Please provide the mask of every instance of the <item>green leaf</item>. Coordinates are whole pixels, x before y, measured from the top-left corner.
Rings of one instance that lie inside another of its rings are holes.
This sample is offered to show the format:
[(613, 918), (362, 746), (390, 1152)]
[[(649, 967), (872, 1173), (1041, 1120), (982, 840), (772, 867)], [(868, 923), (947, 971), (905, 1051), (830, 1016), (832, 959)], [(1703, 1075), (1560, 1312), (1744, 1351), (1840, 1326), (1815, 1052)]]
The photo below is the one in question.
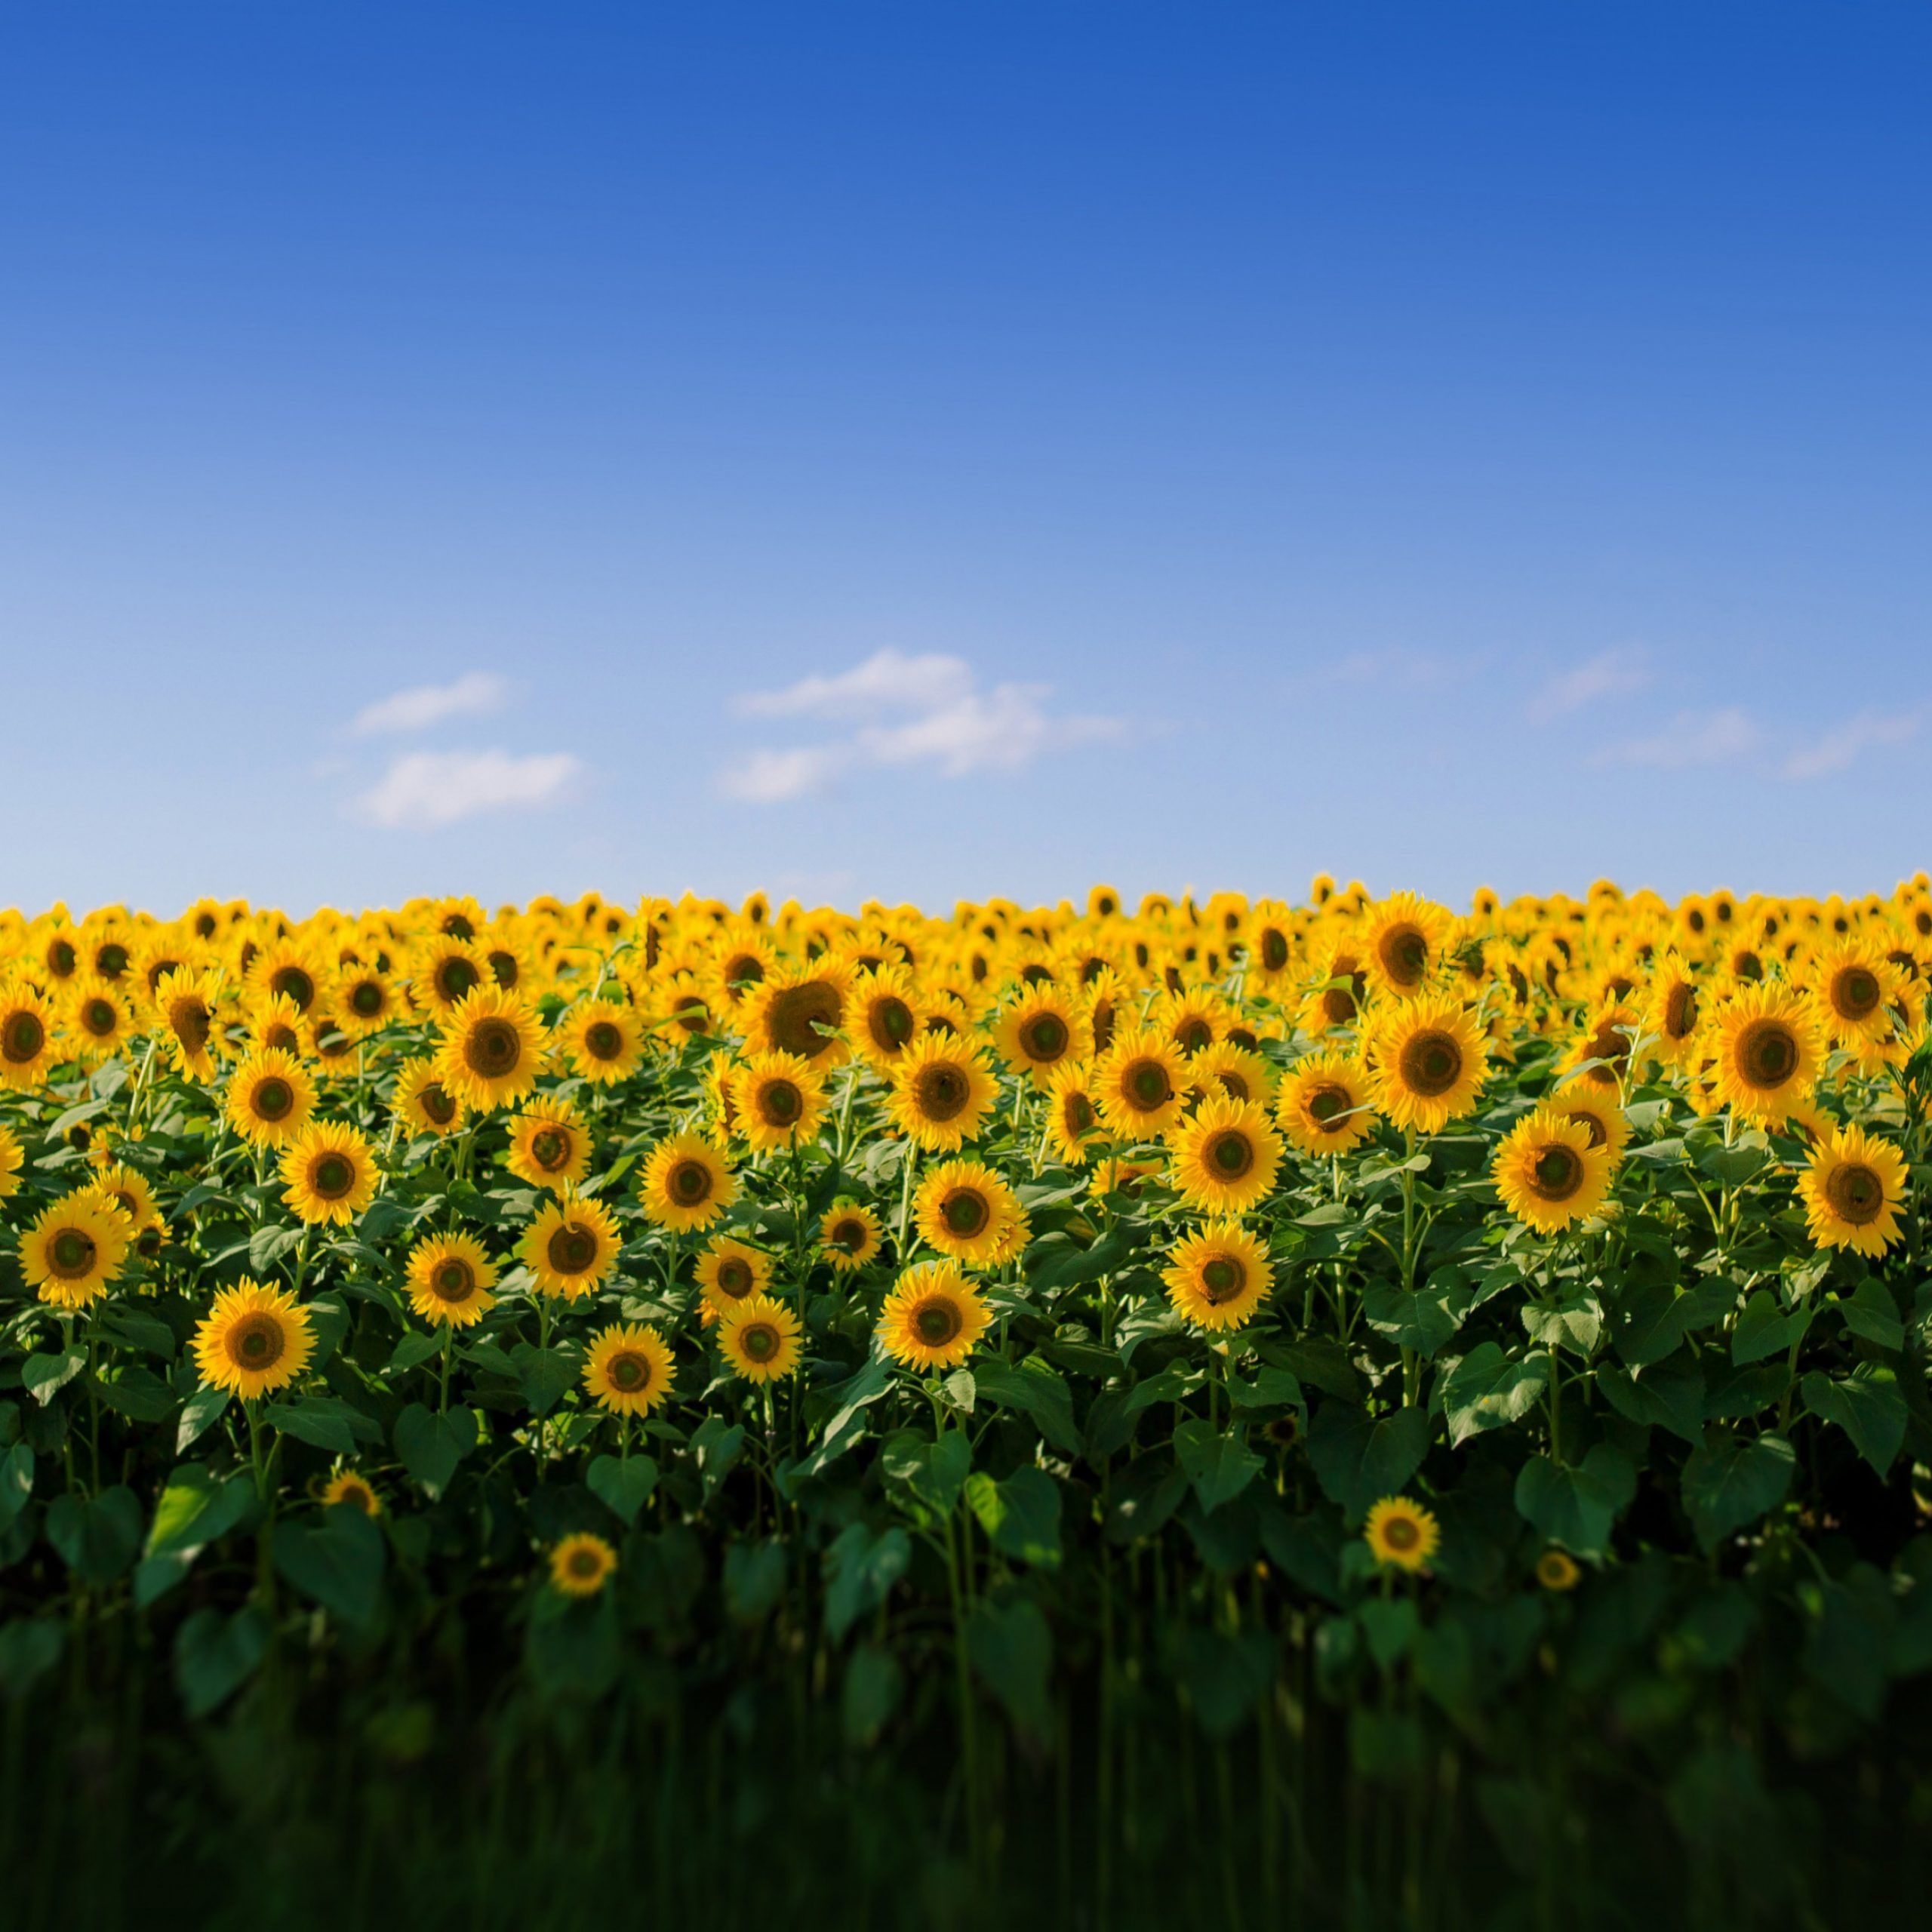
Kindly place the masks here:
[(703, 1501), (708, 1505), (721, 1483), (740, 1459), (744, 1442), (744, 1431), (741, 1426), (726, 1423), (722, 1417), (715, 1414), (708, 1416), (693, 1434), (688, 1447), (700, 1475)]
[(876, 1534), (862, 1522), (849, 1524), (826, 1551), (824, 1564), (828, 1581), (825, 1601), (827, 1630), (835, 1642), (841, 1640), (860, 1617), (879, 1607), (910, 1564), (911, 1545), (904, 1530), (895, 1524)]
[(58, 1617), (17, 1617), (0, 1626), (0, 1689), (11, 1701), (22, 1699), (58, 1663), (65, 1648), (65, 1629)]
[(589, 1490), (628, 1526), (632, 1524), (657, 1485), (660, 1473), (656, 1462), (649, 1454), (638, 1454), (624, 1458), (603, 1453), (592, 1460), (585, 1478)]
[(1674, 1355), (1632, 1372), (1611, 1362), (1598, 1365), (1595, 1384), (1610, 1407), (1627, 1420), (1641, 1424), (1661, 1426), (1694, 1446), (1703, 1441), (1705, 1381), (1694, 1353), (1681, 1349)]
[(261, 1611), (250, 1605), (228, 1617), (211, 1607), (194, 1611), (181, 1626), (174, 1647), (177, 1684), (191, 1718), (208, 1716), (252, 1675), (266, 1652), (270, 1632), (269, 1620)]
[(1401, 1491), (1420, 1468), (1427, 1451), (1429, 1428), (1428, 1414), (1418, 1407), (1399, 1409), (1377, 1421), (1364, 1411), (1331, 1401), (1316, 1411), (1308, 1440), (1309, 1456), (1323, 1492), (1340, 1506), (1350, 1524), (1360, 1522), (1375, 1502)]
[(1189, 1417), (1177, 1428), (1174, 1440), (1177, 1458), (1188, 1475), (1202, 1511), (1211, 1513), (1240, 1494), (1263, 1467), (1263, 1460), (1234, 1434), (1220, 1430), (1204, 1418)]
[(178, 1466), (171, 1475), (158, 1500), (144, 1549), (148, 1557), (186, 1552), (207, 1546), (235, 1527), (248, 1515), (256, 1501), (252, 1480), (248, 1475), (235, 1475), (224, 1481), (217, 1479), (204, 1464), (187, 1463)]
[(1780, 1435), (1768, 1432), (1742, 1441), (1727, 1430), (1713, 1425), (1703, 1444), (1687, 1460), (1682, 1478), (1683, 1499), (1700, 1543), (1707, 1552), (1781, 1503), (1789, 1487), (1796, 1464), (1791, 1443)]
[(973, 1473), (966, 1483), (967, 1500), (995, 1548), (1007, 1556), (1038, 1567), (1053, 1567), (1060, 1562), (1061, 1494), (1058, 1484), (1043, 1469), (1026, 1464), (999, 1482), (983, 1471)]
[(1407, 1654), (1419, 1631), (1420, 1619), (1414, 1598), (1405, 1596), (1372, 1598), (1361, 1604), (1356, 1612), (1367, 1638), (1370, 1652), (1381, 1669), (1388, 1672)]
[(1023, 1597), (1003, 1602), (983, 1597), (975, 1605), (968, 1628), (968, 1651), (974, 1667), (994, 1694), (1018, 1730), (1037, 1740), (1044, 1740), (1051, 1728), (1051, 1714), (1048, 1694), (1053, 1649), (1051, 1628), (1037, 1605)]
[(1363, 1313), (1370, 1327), (1398, 1346), (1413, 1349), (1426, 1358), (1432, 1357), (1455, 1335), (1466, 1316), (1472, 1302), (1472, 1291), (1466, 1284), (1454, 1281), (1439, 1286), (1430, 1285), (1411, 1291), (1393, 1283), (1372, 1283), (1362, 1296)]
[(1195, 1719), (1211, 1738), (1229, 1738), (1247, 1720), (1275, 1679), (1278, 1661), (1275, 1645), (1265, 1632), (1251, 1629), (1234, 1635), (1192, 1625), (1178, 1634), (1176, 1677)]
[(310, 1396), (273, 1401), (263, 1406), (261, 1419), (278, 1432), (339, 1456), (352, 1454), (358, 1433), (380, 1437), (349, 1405), (335, 1398)]
[(1614, 1523), (1635, 1497), (1638, 1474), (1627, 1456), (1612, 1444), (1595, 1444), (1577, 1466), (1561, 1465), (1541, 1454), (1529, 1458), (1519, 1472), (1515, 1492), (1517, 1510), (1546, 1539), (1580, 1555), (1596, 1556), (1606, 1552)]
[(0, 1533), (10, 1527), (27, 1502), (34, 1485), (35, 1460), (30, 1447), (26, 1442), (16, 1442), (0, 1463)]
[(1860, 1454), (1881, 1478), (1886, 1476), (1903, 1444), (1909, 1414), (1890, 1370), (1874, 1366), (1848, 1378), (1835, 1379), (1817, 1371), (1805, 1374), (1799, 1385), (1805, 1408), (1810, 1414), (1846, 1431)]
[(463, 1458), (475, 1447), (477, 1438), (476, 1417), (469, 1410), (459, 1407), (438, 1415), (420, 1404), (411, 1404), (398, 1417), (392, 1435), (395, 1452), (407, 1470), (433, 1499), (448, 1488)]
[(1777, 1295), (1762, 1289), (1749, 1296), (1732, 1331), (1731, 1355), (1734, 1363), (1740, 1366), (1785, 1353), (1802, 1338), (1813, 1318), (1816, 1304), (1807, 1300), (1787, 1311)]
[(889, 1478), (905, 1486), (923, 1504), (941, 1517), (950, 1512), (967, 1478), (971, 1462), (971, 1444), (962, 1429), (946, 1429), (935, 1438), (925, 1437), (910, 1429), (895, 1432), (881, 1451), (881, 1468)]
[(172, 1360), (178, 1347), (174, 1331), (157, 1316), (112, 1300), (98, 1309), (96, 1319), (103, 1332), (125, 1345), (137, 1348), (165, 1360)]
[(195, 1390), (185, 1403), (176, 1429), (175, 1454), (179, 1457), (225, 1411), (231, 1398), (229, 1391), (208, 1386)]
[(1905, 1329), (1890, 1291), (1881, 1281), (1868, 1275), (1850, 1296), (1838, 1304), (1847, 1327), (1858, 1337), (1887, 1351), (1897, 1352), (1904, 1346)]
[(300, 1246), (305, 1230), (269, 1224), (257, 1228), (248, 1239), (248, 1254), (251, 1273), (259, 1277), (269, 1275), (282, 1257)]
[(774, 1537), (761, 1542), (733, 1543), (726, 1552), (723, 1574), (724, 1595), (728, 1614), (738, 1623), (749, 1626), (761, 1622), (772, 1612), (783, 1596), (786, 1580), (786, 1546), (783, 1538)]
[(273, 1546), (275, 1567), (296, 1589), (347, 1624), (361, 1626), (372, 1622), (380, 1606), (387, 1549), (379, 1526), (358, 1508), (344, 1506), (325, 1510), (319, 1524), (283, 1524), (276, 1529)]
[(443, 1334), (411, 1331), (402, 1336), (390, 1357), (384, 1372), (392, 1376), (399, 1376), (439, 1355), (445, 1345)]
[(57, 1391), (82, 1373), (85, 1365), (85, 1352), (76, 1347), (56, 1354), (35, 1353), (28, 1355), (21, 1366), (22, 1384), (41, 1404), (48, 1403)]
[(48, 1507), (45, 1528), (49, 1541), (74, 1574), (85, 1583), (103, 1585), (115, 1580), (132, 1565), (140, 1546), (143, 1513), (132, 1490), (118, 1484), (86, 1501), (70, 1493), (57, 1497)]
[(1451, 1447), (1458, 1446), (1472, 1435), (1519, 1420), (1534, 1407), (1547, 1384), (1547, 1365), (1540, 1359), (1517, 1360), (1507, 1357), (1495, 1342), (1484, 1342), (1454, 1364), (1438, 1389), (1438, 1398), (1446, 1419)]
[(1520, 1311), (1524, 1327), (1530, 1338), (1548, 1348), (1565, 1347), (1586, 1358), (1595, 1352), (1601, 1337), (1604, 1326), (1602, 1307), (1594, 1291), (1570, 1291), (1552, 1303), (1527, 1303)]
[(88, 1377), (88, 1387), (107, 1407), (138, 1422), (158, 1423), (172, 1415), (178, 1399), (172, 1389), (148, 1369), (137, 1364), (124, 1367), (112, 1378), (94, 1374)]
[(1018, 1367), (995, 1357), (975, 1364), (976, 1390), (978, 1398), (1026, 1413), (1051, 1445), (1069, 1455), (1079, 1454), (1082, 1444), (1074, 1421), (1070, 1391), (1060, 1373), (1037, 1357), (1027, 1357)]
[(886, 1358), (874, 1355), (852, 1376), (825, 1393), (832, 1410), (814, 1448), (801, 1463), (798, 1472), (802, 1476), (819, 1474), (865, 1436), (871, 1426), (866, 1411), (888, 1393), (891, 1385), (891, 1363)]

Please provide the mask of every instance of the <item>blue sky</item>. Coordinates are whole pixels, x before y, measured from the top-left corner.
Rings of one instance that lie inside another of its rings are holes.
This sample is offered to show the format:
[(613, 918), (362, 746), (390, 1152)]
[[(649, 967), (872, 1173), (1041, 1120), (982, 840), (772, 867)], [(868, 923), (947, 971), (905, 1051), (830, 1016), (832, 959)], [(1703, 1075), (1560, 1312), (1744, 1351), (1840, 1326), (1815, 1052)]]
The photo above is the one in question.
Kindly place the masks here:
[(1580, 888), (1600, 872), (1666, 889), (1880, 889), (1932, 859), (1932, 119), (1923, 110), (1932, 17), (1923, 8), (1594, 5), (891, 5), (69, 4), (13, 9), (0, 39), (0, 680), (7, 695), (1, 903), (386, 903), (414, 891), (780, 891), (841, 902), (1221, 886), (1298, 896), (1316, 868), (1438, 894)]

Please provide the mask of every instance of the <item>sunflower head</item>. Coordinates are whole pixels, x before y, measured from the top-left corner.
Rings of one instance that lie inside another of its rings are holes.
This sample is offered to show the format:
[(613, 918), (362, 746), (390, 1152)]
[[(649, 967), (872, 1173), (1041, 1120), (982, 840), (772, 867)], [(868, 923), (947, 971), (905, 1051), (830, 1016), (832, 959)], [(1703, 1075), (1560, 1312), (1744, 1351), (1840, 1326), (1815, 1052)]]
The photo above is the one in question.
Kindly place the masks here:
[(321, 1500), (325, 1508), (344, 1503), (374, 1518), (381, 1514), (382, 1505), (379, 1495), (367, 1479), (355, 1472), (343, 1470), (332, 1476), (322, 1489)]
[(473, 1326), (494, 1306), (497, 1271), (479, 1242), (465, 1235), (427, 1237), (417, 1244), (411, 1253), (405, 1274), (413, 1311), (425, 1321), (460, 1327)]
[(589, 1294), (608, 1276), (614, 1266), (621, 1244), (615, 1220), (603, 1204), (567, 1189), (542, 1209), (519, 1241), (518, 1255), (531, 1272), (536, 1289), (543, 1294), (574, 1300)]
[(1004, 1180), (983, 1164), (966, 1159), (945, 1160), (930, 1171), (919, 1186), (914, 1202), (918, 1231), (928, 1244), (952, 1259), (980, 1265), (993, 1263), (1012, 1247), (1017, 1227), (1025, 1218), (1017, 1196)]
[(606, 1329), (594, 1339), (586, 1352), (582, 1381), (592, 1399), (608, 1412), (626, 1416), (651, 1413), (669, 1397), (675, 1375), (670, 1348), (657, 1328), (645, 1324), (617, 1324)]
[(1265, 1198), (1272, 1188), (1280, 1158), (1280, 1140), (1266, 1114), (1257, 1103), (1223, 1095), (1208, 1099), (1192, 1115), (1170, 1129), (1173, 1186), (1192, 1206), (1217, 1214), (1238, 1214)]
[(595, 998), (577, 1003), (565, 1016), (560, 1027), (565, 1051), (574, 1072), (595, 1084), (608, 1085), (630, 1076), (642, 1062), (645, 1029), (635, 1008), (617, 1001)]
[(568, 1102), (550, 1097), (528, 1102), (510, 1123), (509, 1146), (505, 1158), (510, 1171), (534, 1187), (558, 1192), (580, 1181), (589, 1167), (591, 1152), (590, 1139), (577, 1111)]
[(1212, 1221), (1177, 1244), (1162, 1273), (1173, 1306), (1183, 1318), (1196, 1328), (1217, 1333), (1244, 1327), (1265, 1303), (1272, 1286), (1272, 1269), (1260, 1241), (1235, 1220)]
[(994, 1024), (993, 1034), (998, 1051), (1010, 1066), (1027, 1075), (1036, 1087), (1044, 1087), (1057, 1068), (1084, 1058), (1092, 1048), (1090, 1018), (1072, 996), (1050, 983), (1027, 987), (1006, 1007)]
[(844, 1036), (853, 976), (844, 968), (823, 961), (780, 967), (761, 983), (746, 1003), (746, 1041), (753, 1051), (786, 1054), (817, 1068), (828, 1069), (840, 1063), (849, 1055)]
[(1806, 1004), (1788, 989), (1774, 982), (1743, 987), (1724, 1003), (1703, 1036), (1700, 1057), (1710, 1060), (1715, 1097), (1740, 1118), (1756, 1124), (1775, 1124), (1809, 1096), (1816, 1079), (1823, 1053), (1817, 1026)]
[(193, 1352), (205, 1383), (251, 1400), (285, 1388), (300, 1378), (312, 1355), (315, 1341), (311, 1318), (290, 1293), (271, 1288), (245, 1276), (235, 1287), (220, 1292), (195, 1333)]
[(918, 1264), (902, 1273), (884, 1303), (875, 1331), (882, 1352), (908, 1367), (922, 1371), (955, 1367), (964, 1361), (991, 1324), (991, 1314), (979, 1291), (952, 1262)]
[(764, 1294), (770, 1284), (773, 1264), (770, 1255), (734, 1237), (715, 1237), (700, 1257), (696, 1272), (697, 1282), (706, 1304), (714, 1312), (727, 1309), (747, 1298)]
[(65, 1309), (82, 1309), (100, 1298), (121, 1273), (125, 1264), (134, 1231), (131, 1224), (94, 1187), (77, 1189), (47, 1208), (20, 1238), (20, 1255), (23, 1276), (42, 1301)]
[(243, 1138), (256, 1146), (281, 1147), (303, 1131), (315, 1108), (316, 1090), (314, 1081), (296, 1056), (279, 1049), (258, 1048), (242, 1059), (229, 1078), (226, 1100), (227, 1117)]
[(552, 1549), (548, 1562), (551, 1586), (564, 1596), (581, 1599), (595, 1597), (604, 1589), (617, 1567), (617, 1552), (608, 1541), (592, 1533), (580, 1531), (564, 1537)]
[(1284, 1078), (1276, 1094), (1276, 1118), (1284, 1135), (1306, 1155), (1337, 1156), (1350, 1151), (1374, 1133), (1375, 1120), (1368, 1071), (1358, 1060), (1326, 1051), (1299, 1060)]
[(1380, 1109), (1398, 1126), (1432, 1134), (1474, 1106), (1487, 1067), (1487, 1041), (1459, 999), (1439, 995), (1397, 1002), (1386, 1009), (1373, 1038), (1376, 1098)]
[(1516, 1218), (1540, 1232), (1553, 1233), (1587, 1219), (1601, 1208), (1607, 1189), (1613, 1161), (1605, 1146), (1593, 1146), (1587, 1124), (1546, 1107), (1518, 1121), (1498, 1148), (1492, 1171), (1503, 1202)]
[(1171, 1038), (1151, 1028), (1140, 1027), (1118, 1032), (1113, 1044), (1094, 1068), (1094, 1092), (1102, 1119), (1113, 1133), (1126, 1140), (1149, 1140), (1164, 1134), (1180, 1115), (1186, 1103), (1191, 1079), (1184, 1069), (1182, 1052)]
[(55, 1014), (51, 1003), (36, 989), (22, 983), (10, 986), (0, 983), (0, 1084), (27, 1091), (38, 1086), (53, 1064)]
[(679, 1233), (709, 1227), (725, 1212), (736, 1197), (737, 1184), (723, 1151), (702, 1137), (685, 1133), (661, 1143), (647, 1160), (640, 1185), (641, 1203), (645, 1217), (654, 1223)]
[(996, 1083), (977, 1050), (960, 1040), (928, 1032), (906, 1051), (892, 1068), (893, 1092), (888, 1109), (896, 1124), (918, 1146), (931, 1152), (952, 1152), (977, 1136), (996, 1096)]
[(822, 1252), (835, 1272), (849, 1272), (864, 1266), (878, 1254), (882, 1244), (882, 1228), (878, 1215), (871, 1208), (843, 1197), (825, 1213), (820, 1223), (819, 1240)]
[(1877, 1258), (1902, 1238), (1899, 1217), (1907, 1192), (1907, 1169), (1903, 1156), (1890, 1144), (1854, 1124), (1820, 1136), (1799, 1185), (1813, 1240), (1822, 1248), (1846, 1248), (1868, 1258)]
[(1534, 1568), (1537, 1581), (1545, 1589), (1555, 1593), (1564, 1593), (1574, 1589), (1581, 1579), (1581, 1567), (1567, 1552), (1553, 1548), (1545, 1551), (1539, 1558)]
[(491, 985), (469, 992), (445, 1017), (435, 1066), (445, 1091), (478, 1112), (488, 1112), (519, 1098), (533, 1088), (543, 1068), (546, 1042), (541, 1023), (524, 995)]
[(315, 1122), (294, 1135), (284, 1148), (279, 1167), (285, 1186), (284, 1200), (300, 1220), (309, 1224), (347, 1226), (374, 1200), (379, 1179), (374, 1151), (361, 1132), (342, 1123)]
[(1423, 1568), (1440, 1546), (1441, 1531), (1437, 1519), (1429, 1509), (1404, 1497), (1391, 1497), (1377, 1502), (1368, 1512), (1363, 1533), (1376, 1564), (1414, 1573)]
[(717, 1340), (722, 1359), (737, 1377), (758, 1383), (775, 1381), (793, 1373), (801, 1355), (801, 1325), (792, 1310), (767, 1294), (750, 1295), (719, 1313)]

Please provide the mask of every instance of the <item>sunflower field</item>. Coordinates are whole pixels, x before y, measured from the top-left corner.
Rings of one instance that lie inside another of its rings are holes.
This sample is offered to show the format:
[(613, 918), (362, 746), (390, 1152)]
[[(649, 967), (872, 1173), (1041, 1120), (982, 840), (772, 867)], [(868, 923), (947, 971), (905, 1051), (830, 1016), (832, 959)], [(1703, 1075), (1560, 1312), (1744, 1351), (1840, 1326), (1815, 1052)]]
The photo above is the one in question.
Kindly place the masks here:
[(0, 913), (0, 1844), (17, 1924), (115, 1923), (176, 1904), (208, 1924), (807, 1923), (1416, 1925), (1823, 1923), (1923, 1881), (1932, 1810), (1932, 1300), (1921, 1211), (1932, 1167), (1932, 892), (1923, 874), (1885, 897), (1820, 901), (1622, 893), (1443, 906), (1317, 879), (1304, 906), (1235, 896), (835, 912), (786, 903), (433, 901), (305, 919), (207, 900), (181, 916)]

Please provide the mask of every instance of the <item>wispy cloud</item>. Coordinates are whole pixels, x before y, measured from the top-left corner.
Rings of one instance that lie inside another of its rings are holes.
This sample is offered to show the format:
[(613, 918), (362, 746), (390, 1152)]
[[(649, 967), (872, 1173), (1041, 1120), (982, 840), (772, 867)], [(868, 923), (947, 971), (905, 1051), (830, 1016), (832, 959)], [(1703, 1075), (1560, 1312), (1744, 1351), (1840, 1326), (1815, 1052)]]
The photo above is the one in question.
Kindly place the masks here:
[(1481, 658), (1398, 647), (1352, 652), (1324, 663), (1315, 674), (1319, 681), (1345, 685), (1375, 684), (1434, 690), (1466, 682), (1481, 669)]
[(421, 686), (401, 691), (366, 706), (352, 722), (351, 733), (358, 737), (409, 733), (424, 730), (450, 718), (485, 715), (501, 709), (508, 698), (508, 681), (494, 672), (477, 672), (465, 674), (448, 685)]
[(1684, 770), (1721, 765), (1747, 757), (1761, 748), (1764, 736), (1753, 721), (1739, 708), (1729, 707), (1711, 712), (1681, 712), (1658, 732), (1607, 748), (1595, 761), (1603, 764), (1664, 770)]
[(1604, 698), (1632, 694), (1648, 688), (1654, 677), (1645, 653), (1633, 648), (1619, 648), (1602, 652), (1552, 678), (1531, 700), (1526, 709), (1531, 721), (1546, 724)]
[(558, 801), (580, 777), (583, 768), (579, 759), (568, 752), (517, 755), (490, 751), (414, 752), (398, 756), (377, 782), (353, 802), (353, 814), (368, 823), (386, 829), (433, 829), (485, 814), (545, 808)]
[(811, 718), (845, 727), (839, 737), (808, 746), (754, 750), (722, 771), (718, 782), (727, 795), (752, 804), (779, 804), (826, 789), (842, 776), (868, 768), (923, 767), (955, 780), (987, 771), (1018, 771), (1053, 750), (1125, 740), (1129, 728), (1120, 718), (1055, 714), (1051, 710), (1051, 686), (1003, 683), (983, 691), (971, 668), (956, 657), (912, 656), (888, 650), (841, 674), (809, 678), (783, 691), (746, 694), (733, 707), (742, 715), (775, 718)]
[(1792, 750), (1782, 764), (1781, 774), (1789, 781), (1810, 781), (1849, 770), (1866, 752), (1910, 742), (1920, 731), (1921, 719), (1916, 713), (1886, 715), (1866, 711)]

